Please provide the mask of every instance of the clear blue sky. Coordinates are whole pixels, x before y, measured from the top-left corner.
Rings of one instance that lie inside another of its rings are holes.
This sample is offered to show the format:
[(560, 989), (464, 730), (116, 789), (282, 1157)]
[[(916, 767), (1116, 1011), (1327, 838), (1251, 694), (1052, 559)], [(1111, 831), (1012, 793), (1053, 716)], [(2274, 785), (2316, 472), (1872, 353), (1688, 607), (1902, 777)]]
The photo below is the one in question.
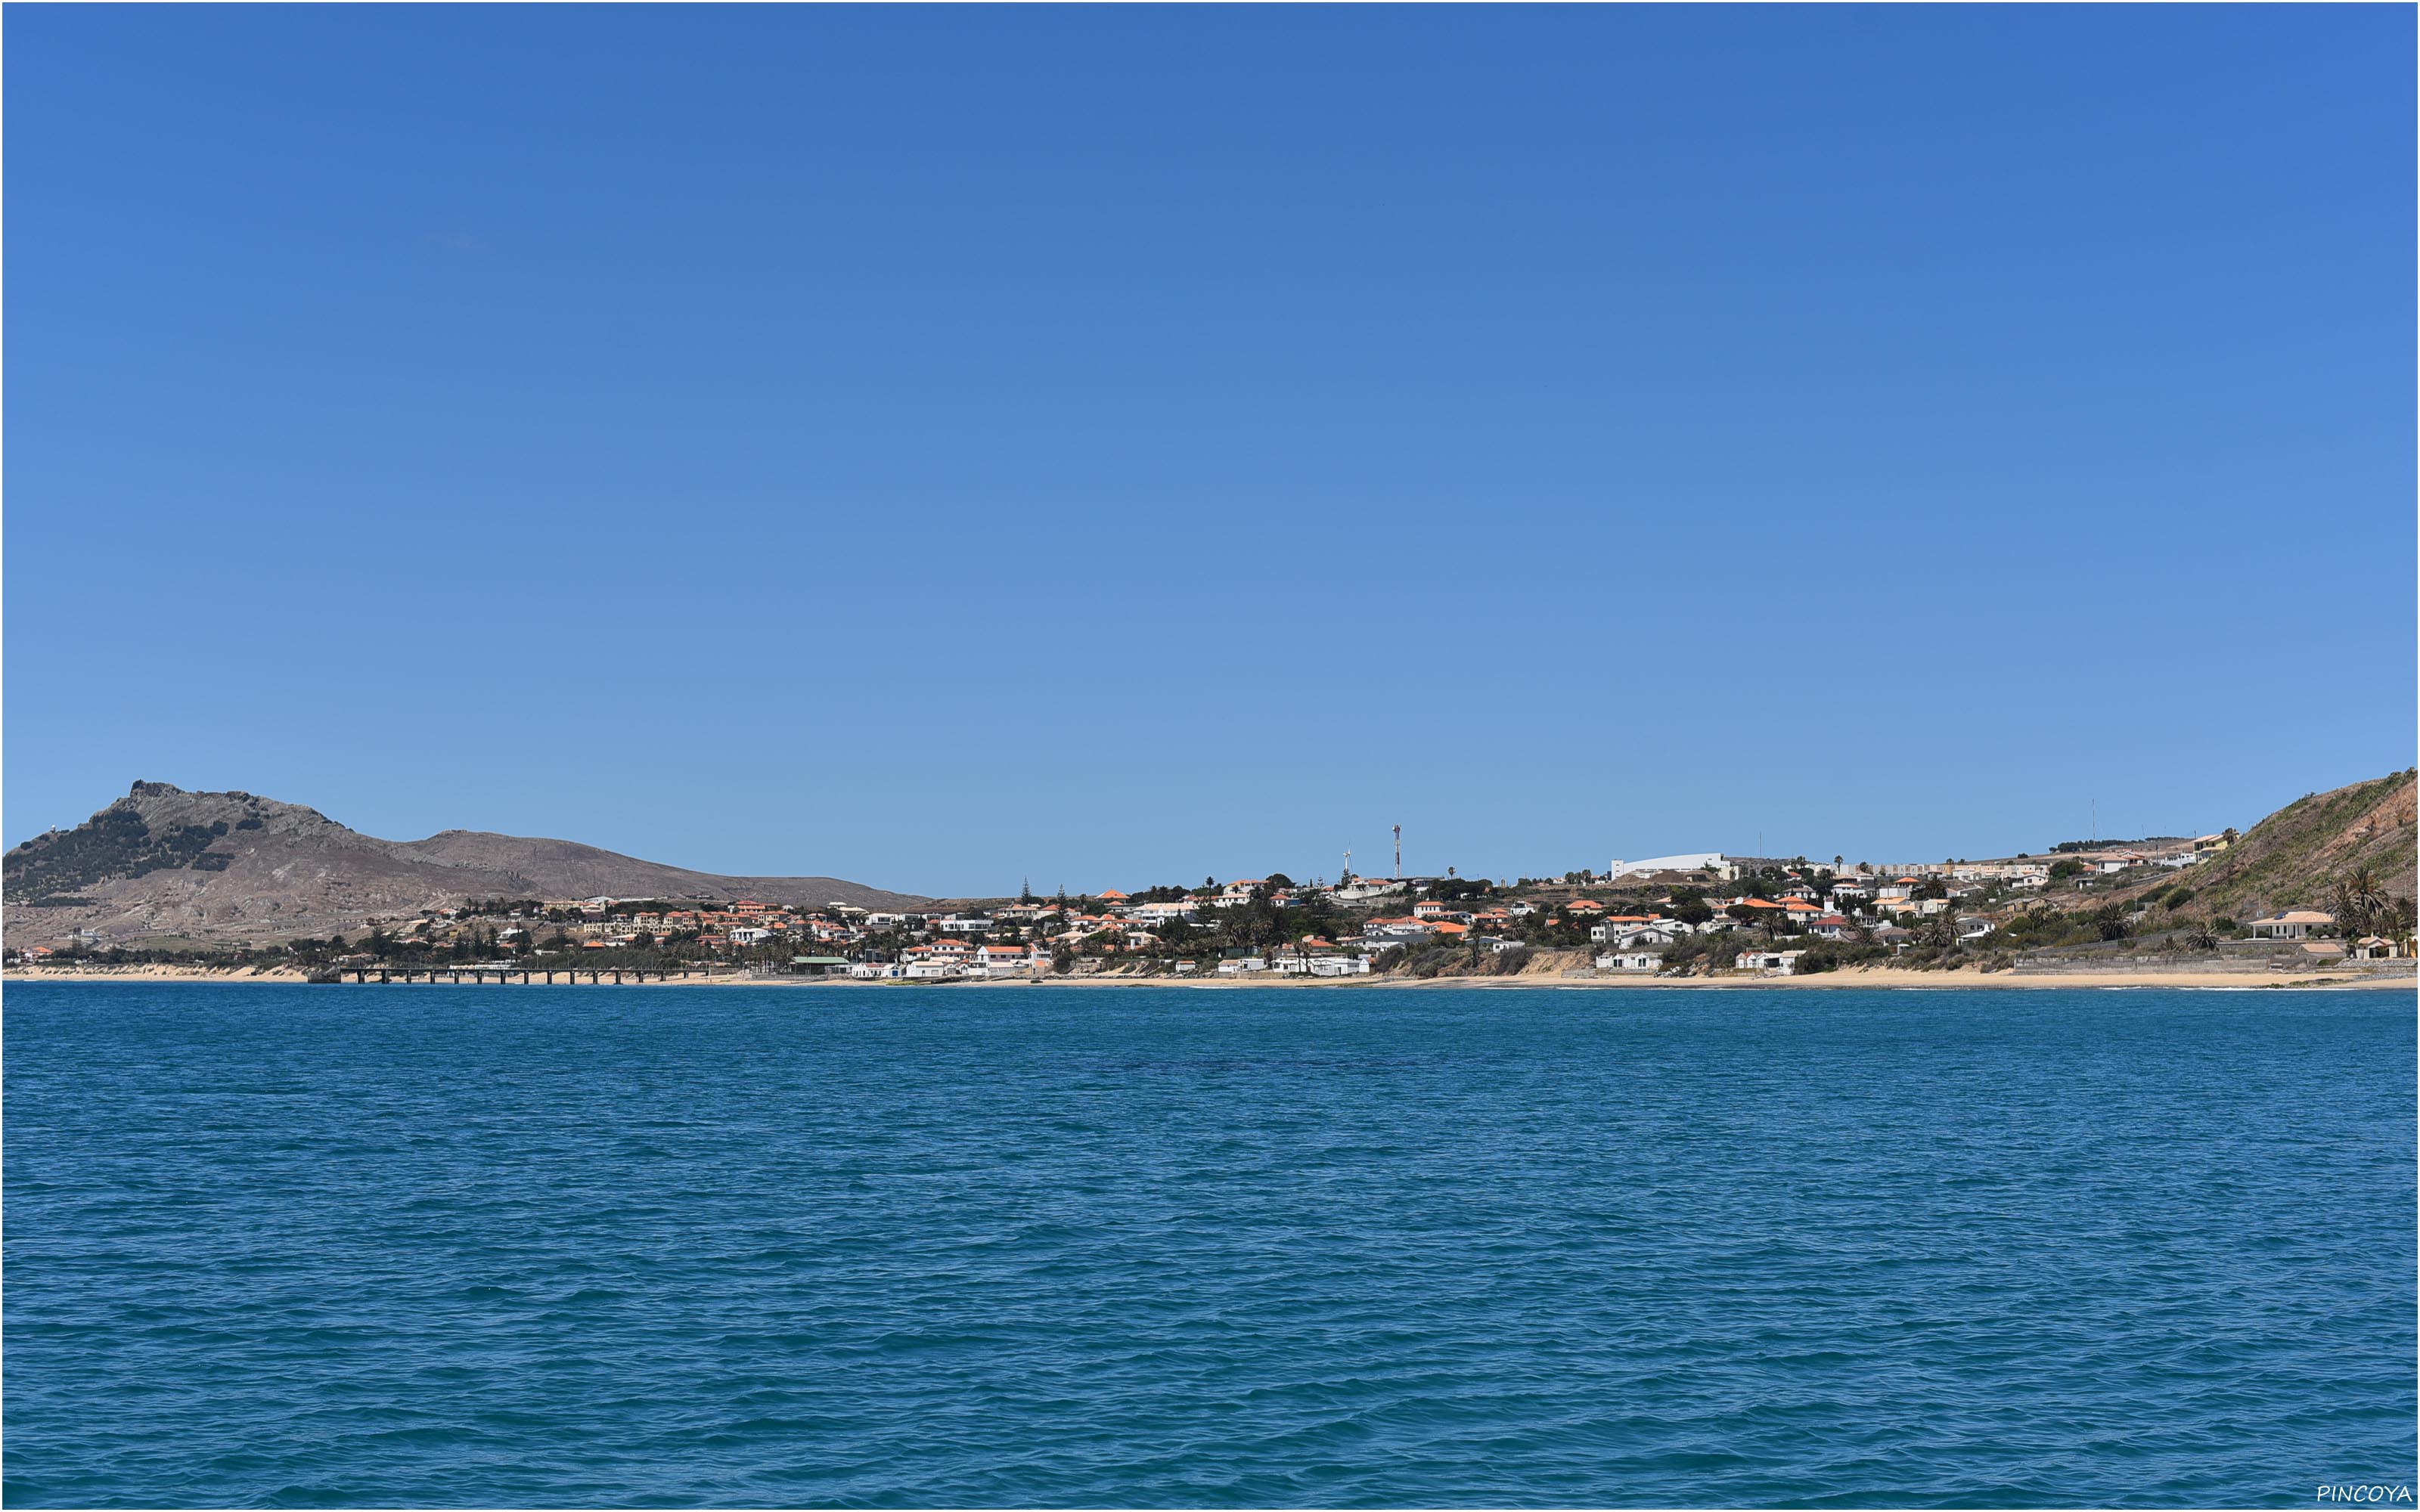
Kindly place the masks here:
[(830, 873), (919, 892), (1121, 886), (1376, 863), (1397, 821), (1413, 868), (1509, 875), (1697, 847), (1900, 858), (2032, 850), (2085, 833), (2213, 828), (2414, 760), (2414, 12), (2409, 8), (1817, 9), (29, 8), (6, 14), (6, 839), (79, 821), (140, 778), (273, 795), (395, 839), (457, 826), (563, 836), (715, 871)]

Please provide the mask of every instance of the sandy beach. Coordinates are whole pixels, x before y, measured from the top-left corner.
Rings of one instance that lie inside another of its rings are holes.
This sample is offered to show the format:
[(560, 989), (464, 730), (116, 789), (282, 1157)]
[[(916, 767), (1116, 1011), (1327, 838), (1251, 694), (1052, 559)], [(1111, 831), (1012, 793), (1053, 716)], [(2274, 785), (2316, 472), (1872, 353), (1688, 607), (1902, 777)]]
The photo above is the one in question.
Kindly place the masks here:
[(307, 980), (303, 973), (291, 967), (240, 968), (207, 968), (155, 964), (133, 964), (117, 966), (85, 965), (71, 967), (21, 966), (0, 971), (0, 981), (39, 980), (61, 981), (120, 981), (141, 980), (200, 981), (302, 983)]

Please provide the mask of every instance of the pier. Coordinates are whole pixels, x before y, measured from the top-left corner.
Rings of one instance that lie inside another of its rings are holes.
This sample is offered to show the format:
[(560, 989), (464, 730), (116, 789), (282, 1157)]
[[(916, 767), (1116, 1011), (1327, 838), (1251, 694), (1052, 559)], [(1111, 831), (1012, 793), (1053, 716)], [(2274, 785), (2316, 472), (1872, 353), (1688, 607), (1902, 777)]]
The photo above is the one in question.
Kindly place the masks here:
[(369, 965), (339, 967), (328, 975), (311, 979), (321, 983), (391, 984), (418, 982), (461, 984), (466, 979), (473, 985), (485, 982), (555, 985), (559, 977), (564, 984), (616, 985), (644, 983), (651, 977), (658, 981), (713, 977), (713, 972), (703, 968), (679, 969), (615, 967), (581, 968), (483, 965)]

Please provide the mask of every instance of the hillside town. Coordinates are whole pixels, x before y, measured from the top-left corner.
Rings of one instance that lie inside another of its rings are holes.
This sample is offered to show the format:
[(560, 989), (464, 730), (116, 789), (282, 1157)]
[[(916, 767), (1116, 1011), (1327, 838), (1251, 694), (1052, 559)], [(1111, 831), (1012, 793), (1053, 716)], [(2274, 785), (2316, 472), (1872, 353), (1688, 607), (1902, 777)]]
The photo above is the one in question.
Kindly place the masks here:
[[(2365, 961), (2411, 953), (2410, 901), (2378, 895), (2349, 929), (2336, 909), (2281, 909), (2245, 919), (2187, 918), (2194, 872), (2237, 841), (2232, 832), (2113, 845), (2068, 843), (2044, 856), (1891, 864), (1690, 853), (1507, 883), (1446, 874), (1297, 881), (1282, 873), (1181, 885), (966, 902), (917, 911), (696, 898), (476, 899), (407, 918), (371, 919), (361, 936), (291, 941), (285, 952), (326, 971), (413, 968), (580, 972), (682, 968), (902, 983), (1107, 976), (1260, 980), (1477, 977), (1558, 972), (1566, 976), (1792, 976), (1864, 964), (2004, 965), (2028, 951), (2131, 948), (2144, 938), (2184, 949), (2277, 949)], [(104, 949), (104, 941), (12, 949), (17, 964)]]

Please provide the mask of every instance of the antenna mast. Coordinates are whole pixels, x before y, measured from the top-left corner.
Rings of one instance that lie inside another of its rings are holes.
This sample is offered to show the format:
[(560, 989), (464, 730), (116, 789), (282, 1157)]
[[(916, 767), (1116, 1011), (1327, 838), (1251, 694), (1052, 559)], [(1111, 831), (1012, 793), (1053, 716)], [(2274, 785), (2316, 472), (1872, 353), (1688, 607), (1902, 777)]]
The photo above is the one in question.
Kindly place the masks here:
[(1400, 881), (1402, 877), (1401, 836), (1402, 826), (1397, 823), (1393, 827), (1395, 858), (1394, 872), (1394, 879)]

